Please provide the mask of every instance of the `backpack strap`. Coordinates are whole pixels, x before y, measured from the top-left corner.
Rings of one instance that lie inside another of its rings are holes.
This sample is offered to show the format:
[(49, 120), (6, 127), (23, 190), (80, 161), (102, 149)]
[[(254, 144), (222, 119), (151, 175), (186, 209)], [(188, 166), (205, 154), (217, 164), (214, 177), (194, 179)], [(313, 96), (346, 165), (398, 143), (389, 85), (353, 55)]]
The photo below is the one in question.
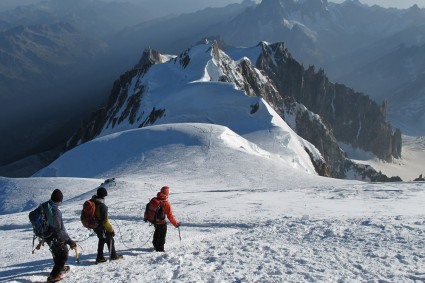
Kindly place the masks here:
[(50, 201), (46, 201), (48, 202), (43, 203), (42, 208), (47, 220), (49, 227), (53, 227), (54, 226), (53, 217), (53, 209), (50, 203)]

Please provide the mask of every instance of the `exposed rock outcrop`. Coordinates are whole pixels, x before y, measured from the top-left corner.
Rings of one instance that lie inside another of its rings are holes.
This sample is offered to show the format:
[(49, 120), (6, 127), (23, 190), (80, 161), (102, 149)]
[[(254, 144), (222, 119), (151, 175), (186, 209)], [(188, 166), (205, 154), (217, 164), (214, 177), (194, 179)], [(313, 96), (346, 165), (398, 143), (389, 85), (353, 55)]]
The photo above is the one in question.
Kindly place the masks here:
[(359, 148), (372, 152), (381, 159), (388, 161), (401, 157), (401, 131), (392, 129), (390, 123), (386, 121), (386, 103), (380, 106), (365, 95), (357, 92), (341, 84), (334, 84), (329, 81), (322, 69), (316, 72), (313, 66), (306, 69), (293, 58), (282, 42), (271, 45), (261, 42), (262, 53), (255, 64), (257, 68), (264, 71), (276, 85), (279, 92), (283, 97), (292, 97), (299, 103), (304, 105), (311, 111), (319, 115), (332, 129), (333, 134), (337, 140), (351, 145), (355, 148)]
[(414, 181), (425, 181), (425, 179), (421, 173), (419, 176), (419, 177), (414, 179)]
[[(129, 98), (129, 87), (133, 78), (137, 75), (142, 75), (147, 72), (152, 65), (163, 62), (161, 55), (158, 51), (153, 50), (149, 48), (145, 50), (141, 58), (134, 68), (120, 76), (120, 78), (114, 82), (113, 87), (106, 106), (94, 112), (89, 120), (83, 123), (77, 132), (68, 141), (64, 149), (66, 151), (80, 144), (93, 139), (99, 135), (104, 127), (114, 127), (116, 124), (128, 119), (130, 124), (134, 124), (139, 121), (136, 114), (140, 106), (144, 90), (144, 86), (140, 85), (136, 85), (139, 90), (130, 97)], [(117, 119), (117, 114), (126, 102), (127, 102), (124, 110)], [(142, 123), (148, 124), (150, 121), (146, 121)]]

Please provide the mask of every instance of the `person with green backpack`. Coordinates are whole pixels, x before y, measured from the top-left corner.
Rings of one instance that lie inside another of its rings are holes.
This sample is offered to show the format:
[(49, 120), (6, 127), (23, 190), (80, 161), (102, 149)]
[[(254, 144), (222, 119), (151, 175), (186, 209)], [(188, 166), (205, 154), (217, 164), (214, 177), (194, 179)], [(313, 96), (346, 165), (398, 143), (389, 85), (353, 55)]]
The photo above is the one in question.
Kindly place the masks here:
[(49, 282), (56, 282), (61, 280), (69, 270), (69, 266), (64, 266), (68, 259), (69, 251), (67, 244), (74, 250), (76, 247), (76, 243), (69, 236), (64, 225), (61, 211), (58, 209), (63, 200), (63, 194), (59, 189), (55, 189), (52, 193), (49, 201), (43, 204), (43, 208), (46, 215), (49, 226), (52, 233), (45, 241), (48, 245), (53, 257), (54, 265), (52, 270), (46, 281)]

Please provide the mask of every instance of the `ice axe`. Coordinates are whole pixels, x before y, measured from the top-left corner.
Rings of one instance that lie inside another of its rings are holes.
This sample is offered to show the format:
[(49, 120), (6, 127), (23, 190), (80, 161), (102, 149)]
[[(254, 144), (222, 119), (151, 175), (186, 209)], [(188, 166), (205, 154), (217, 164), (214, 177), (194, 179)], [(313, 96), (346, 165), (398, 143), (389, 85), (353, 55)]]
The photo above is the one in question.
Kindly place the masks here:
[(44, 246), (44, 242), (46, 241), (43, 240), (41, 241), (40, 241), (38, 245), (32, 250), (32, 254), (34, 254), (36, 250), (38, 250), (42, 247), (40, 246)]
[(76, 245), (74, 249), (75, 250), (76, 260), (78, 264), (80, 264), (79, 257), (78, 249)]

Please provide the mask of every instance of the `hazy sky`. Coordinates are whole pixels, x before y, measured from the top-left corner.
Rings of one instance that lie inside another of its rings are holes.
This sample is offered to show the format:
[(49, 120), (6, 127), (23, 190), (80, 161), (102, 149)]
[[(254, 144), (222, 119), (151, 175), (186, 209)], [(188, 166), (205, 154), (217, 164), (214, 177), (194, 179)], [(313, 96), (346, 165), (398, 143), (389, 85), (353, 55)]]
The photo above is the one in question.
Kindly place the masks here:
[[(425, 0), (360, 0), (360, 2), (369, 5), (373, 5), (375, 4), (384, 7), (407, 8), (408, 8), (415, 4), (422, 8), (425, 8)], [(345, 0), (327, 0), (330, 2), (342, 3)]]
[[(425, 8), (425, 0), (361, 0), (359, 1), (365, 4), (372, 5), (376, 4), (380, 6), (388, 8), (389, 7), (404, 8), (408, 8), (415, 4), (422, 8)], [(21, 4), (25, 4), (39, 2), (43, 0), (0, 0), (0, 9), (9, 9)], [(104, 1), (137, 2), (142, 0), (104, 0)], [(328, 0), (329, 2), (333, 2), (340, 3), (344, 2), (346, 0)], [(241, 2), (243, 0), (228, 0), (229, 3)], [(258, 3), (262, 0), (254, 0)], [(177, 4), (180, 0), (175, 0)], [(225, 0), (221, 0), (221, 2), (226, 2)], [(150, 0), (152, 1), (159, 1), (157, 0)], [(148, 2), (149, 0), (143, 0)], [(181, 1), (184, 2), (186, 1)]]
[[(370, 6), (375, 5), (375, 4), (386, 8), (392, 7), (399, 8), (408, 8), (415, 4), (416, 4), (421, 8), (425, 8), (425, 0), (359, 0), (361, 3), (366, 4)], [(328, 0), (328, 2), (342, 3), (346, 0)], [(263, 0), (254, 0), (258, 3), (259, 3)], [(235, 0), (233, 1), (240, 2), (239, 0)], [(233, 2), (231, 1), (229, 0), (229, 2)]]

